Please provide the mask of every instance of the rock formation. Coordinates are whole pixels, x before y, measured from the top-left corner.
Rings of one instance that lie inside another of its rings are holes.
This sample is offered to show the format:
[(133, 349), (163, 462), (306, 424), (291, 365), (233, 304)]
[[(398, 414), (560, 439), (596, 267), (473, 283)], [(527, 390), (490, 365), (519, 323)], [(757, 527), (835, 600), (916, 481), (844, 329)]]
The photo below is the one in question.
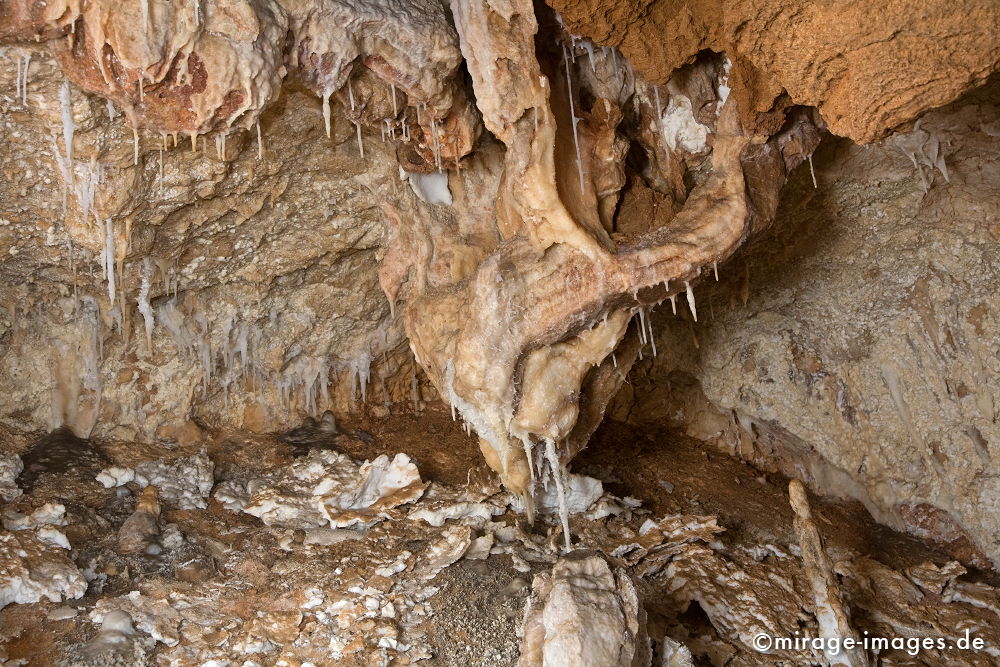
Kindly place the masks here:
[(925, 114), (917, 128), (869, 148), (830, 139), (815, 157), (815, 179), (805, 167), (784, 191), (778, 226), (743, 253), (739, 261), (704, 291), (707, 316), (696, 324), (663, 308), (653, 315), (660, 349), (674, 350), (638, 367), (612, 413), (617, 419), (668, 422), (761, 467), (801, 478), (820, 493), (859, 499), (879, 521), (934, 541), (967, 564), (985, 568), (1000, 559), (1000, 525), (997, 521), (998, 371), (996, 351), (1000, 335), (994, 296), (1000, 275), (996, 249), (1000, 211), (992, 194), (1000, 176), (993, 158), (1000, 136), (996, 123), (1000, 89), (994, 82), (945, 108)]
[[(785, 0), (736, 3), (603, 2), (591, 0), (460, 0), (237, 0), (180, 4), (158, 0), (13, 1), (0, 6), (0, 41), (10, 62), (0, 81), (5, 88), (0, 280), (12, 287), (0, 295), (0, 387), (9, 398), (2, 420), (21, 431), (68, 426), (77, 433), (187, 443), (221, 429), (279, 430), (328, 408), (347, 410), (358, 401), (416, 403), (438, 395), (477, 433), (486, 460), (532, 516), (539, 489), (550, 484), (565, 496), (566, 465), (586, 444), (637, 358), (658, 351), (648, 309), (667, 300), (697, 321), (706, 313), (700, 282), (728, 271), (727, 260), (772, 223), (787, 176), (812, 154), (824, 129), (862, 143), (881, 138), (984, 81), (1000, 62), (997, 6), (982, 0), (910, 8), (901, 0), (876, 8), (850, 0), (821, 7)], [(895, 488), (892, 506), (920, 516), (929, 494)], [(941, 151), (919, 137), (899, 147), (937, 170)], [(911, 423), (898, 369), (881, 373), (903, 421)], [(991, 461), (985, 426), (967, 424), (968, 440)], [(988, 527), (977, 523), (974, 541), (993, 559)], [(568, 511), (563, 510), (563, 538), (570, 547)]]

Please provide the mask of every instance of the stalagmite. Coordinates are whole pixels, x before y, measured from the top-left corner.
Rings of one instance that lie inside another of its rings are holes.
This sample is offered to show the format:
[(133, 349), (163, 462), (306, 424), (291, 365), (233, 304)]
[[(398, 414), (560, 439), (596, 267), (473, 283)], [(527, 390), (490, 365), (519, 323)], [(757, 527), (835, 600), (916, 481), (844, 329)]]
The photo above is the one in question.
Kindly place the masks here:
[[(611, 566), (607, 557), (591, 552), (578, 551), (559, 558), (551, 570), (536, 575), (532, 584), (532, 593), (525, 606), (518, 667), (637, 667), (651, 664), (650, 643), (646, 627), (646, 615), (636, 587), (625, 568)], [(674, 667), (676, 662), (663, 662), (664, 667)]]
[[(805, 488), (801, 481), (793, 478), (789, 484), (789, 500), (795, 515), (793, 524), (799, 543), (804, 570), (813, 592), (815, 606), (814, 611), (819, 627), (819, 635), (829, 641), (836, 640), (839, 649), (836, 653), (828, 650), (823, 653), (831, 665), (846, 667), (867, 667), (868, 659), (857, 634), (851, 626), (841, 595), (833, 565), (824, 550), (822, 538), (811, 514), (811, 510)], [(852, 649), (843, 648), (842, 641), (851, 637), (856, 644)]]
[(694, 293), (689, 281), (685, 281), (687, 300), (691, 313), (695, 322), (697, 322), (697, 313)]
[(133, 127), (132, 129), (133, 137), (133, 165), (138, 167), (139, 155), (139, 136), (137, 128)]

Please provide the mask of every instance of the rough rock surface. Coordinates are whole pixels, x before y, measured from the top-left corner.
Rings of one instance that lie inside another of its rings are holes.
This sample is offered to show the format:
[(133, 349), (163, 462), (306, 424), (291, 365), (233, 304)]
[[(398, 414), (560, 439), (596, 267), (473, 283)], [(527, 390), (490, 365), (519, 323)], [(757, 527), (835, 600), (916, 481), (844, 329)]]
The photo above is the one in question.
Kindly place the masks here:
[(55, 603), (67, 598), (78, 598), (83, 595), (87, 587), (86, 581), (63, 547), (46, 542), (38, 535), (29, 530), (10, 531), (0, 531), (0, 608), (12, 603), (32, 603), (44, 599)]
[[(860, 498), (880, 520), (950, 546), (957, 557), (981, 567), (1000, 562), (999, 486), (1000, 458), (1000, 324), (996, 292), (1000, 279), (1000, 210), (996, 196), (1000, 173), (995, 157), (1000, 146), (1000, 88), (994, 83), (947, 108), (926, 115), (915, 132), (866, 149), (828, 139), (815, 158), (816, 190), (805, 167), (786, 189), (774, 234), (751, 247), (740, 260), (719, 268), (723, 280), (702, 299), (707, 316), (696, 324), (665, 309), (656, 314), (657, 345), (668, 352), (634, 375), (635, 391), (614, 412), (641, 421), (673, 422), (701, 438), (717, 437), (724, 448), (767, 468), (777, 467), (827, 493)], [(698, 384), (711, 404), (691, 398), (699, 394)]]
[[(410, 437), (401, 458), (431, 462), (443, 475), (412, 503), (384, 509), (389, 519), (372, 525), (304, 530), (263, 523), (244, 512), (226, 510), (213, 499), (206, 509), (172, 510), (165, 504), (156, 518), (150, 492), (133, 483), (112, 490), (66, 470), (49, 472), (47, 481), (14, 501), (12, 508), (30, 519), (10, 534), (80, 570), (79, 599), (12, 603), (0, 609), (0, 660), (81, 667), (157, 664), (321, 665), (332, 661), (350, 667), (406, 662), (476, 667), (517, 663), (518, 627), (533, 576), (538, 574), (529, 616), (543, 625), (540, 648), (546, 664), (578, 664), (574, 650), (603, 664), (632, 664), (653, 665), (715, 664), (752, 665), (824, 664), (816, 647), (755, 649), (754, 636), (816, 636), (820, 629), (809, 565), (818, 553), (826, 553), (854, 630), (875, 637), (955, 639), (967, 630), (987, 646), (975, 652), (935, 645), (914, 659), (905, 643), (879, 652), (879, 664), (981, 666), (1000, 657), (999, 600), (995, 577), (969, 576), (964, 567), (919, 543), (870, 521), (861, 505), (810, 499), (814, 552), (801, 554), (784, 484), (726, 456), (705, 457), (702, 443), (660, 434), (671, 452), (633, 444), (644, 436), (634, 429), (616, 445), (631, 455), (606, 454), (605, 481), (644, 500), (606, 496), (571, 521), (574, 553), (563, 552), (558, 518), (544, 516), (529, 526), (484, 464), (468, 471), (477, 444), (439, 408), (419, 420), (406, 416), (410, 426), (432, 420), (436, 431)], [(224, 482), (242, 479), (288, 480), (298, 470), (294, 448), (273, 436), (228, 436), (208, 443), (208, 454)], [(316, 438), (321, 454), (336, 442), (344, 454), (310, 459), (333, 473), (345, 459), (371, 458), (372, 451), (398, 451), (392, 420), (366, 423), (374, 439)], [(136, 469), (163, 456), (164, 449), (105, 441), (105, 452), (114, 465)], [(68, 550), (33, 541), (37, 522), (62, 521), (73, 542)], [(65, 513), (39, 502), (52, 494), (47, 483), (78, 499)], [(57, 589), (63, 569), (31, 572), (39, 587)], [(491, 508), (484, 514), (440, 510), (472, 504)], [(127, 534), (148, 546), (136, 552), (121, 549)], [(669, 477), (677, 485), (667, 493), (659, 482)]]
[[(383, 159), (357, 160), (355, 146), (326, 140), (319, 104), (300, 93), (288, 93), (278, 111), (263, 123), (264, 159), (257, 161), (257, 144), (230, 139), (227, 159), (220, 159), (213, 148), (196, 152), (142, 139), (139, 167), (132, 167), (131, 138), (120, 117), (111, 122), (104, 108), (70, 88), (70, 108), (75, 119), (74, 187), (68, 192), (68, 213), (63, 214), (63, 186), (58, 165), (64, 148), (49, 137), (61, 135), (58, 71), (43, 53), (35, 52), (28, 81), (28, 108), (13, 101), (15, 70), (1, 67), (4, 140), (1, 158), (6, 176), (0, 228), (2, 291), (0, 386), (5, 387), (4, 420), (27, 431), (66, 424), (81, 434), (114, 432), (149, 439), (186, 440), (198, 437), (200, 426), (279, 429), (327, 406), (347, 411), (367, 390), (375, 403), (391, 397), (409, 402), (412, 362), (401, 356), (378, 363), (400, 344), (400, 331), (385, 320), (389, 309), (378, 288), (374, 267), (384, 231), (369, 179), (398, 181), (395, 165), (385, 172), (370, 167), (389, 164)], [(113, 307), (101, 264), (110, 237), (115, 275)], [(144, 294), (152, 321), (148, 340), (140, 303)], [(353, 136), (342, 117), (338, 120), (341, 142)]]
[(519, 667), (563, 666), (578, 665), (582, 667), (637, 667), (650, 664), (649, 640), (645, 629), (646, 618), (635, 585), (625, 570), (620, 568), (613, 570), (606, 559), (600, 555), (573, 553), (557, 560), (551, 571), (536, 576), (532, 585), (532, 595), (526, 606)]
[(873, 3), (857, 0), (815, 3), (804, 0), (752, 0), (737, 2), (702, 0), (671, 2), (664, 0), (550, 0), (573, 33), (592, 38), (598, 46), (618, 47), (640, 73), (661, 84), (694, 54), (705, 49), (726, 53), (733, 61), (733, 79), (750, 81), (753, 85), (733, 91), (745, 113), (766, 112), (782, 93), (788, 93), (792, 103), (817, 107), (833, 133), (866, 143), (979, 85), (1000, 65), (1000, 7), (990, 0), (963, 0), (951, 3), (914, 3), (902, 0)]

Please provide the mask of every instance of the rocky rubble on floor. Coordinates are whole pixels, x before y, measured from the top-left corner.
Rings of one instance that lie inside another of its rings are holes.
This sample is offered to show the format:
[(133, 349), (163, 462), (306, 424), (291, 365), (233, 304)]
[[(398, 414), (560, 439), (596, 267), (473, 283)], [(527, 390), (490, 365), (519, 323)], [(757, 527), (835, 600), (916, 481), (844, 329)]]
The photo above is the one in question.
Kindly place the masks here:
[[(977, 665), (1000, 656), (1000, 592), (953, 562), (914, 562), (901, 570), (836, 545), (825, 546), (803, 493), (792, 493), (793, 505), (806, 516), (787, 540), (754, 541), (692, 505), (688, 513), (655, 514), (638, 500), (609, 494), (599, 480), (576, 474), (569, 506), (570, 550), (566, 550), (558, 501), (541, 505), (533, 526), (519, 512), (519, 499), (482, 467), (469, 472), (465, 484), (423, 480), (415, 460), (403, 453), (361, 461), (333, 449), (312, 449), (306, 455), (265, 458), (253, 445), (221, 466), (214, 451), (171, 452), (168, 460), (136, 460), (136, 454), (111, 456), (116, 467), (97, 473), (108, 480), (123, 480), (120, 469), (138, 473), (103, 491), (104, 505), (89, 508), (104, 521), (79, 519), (90, 514), (26, 494), (2, 512), (5, 531), (0, 534), (0, 645), (15, 665), (17, 639), (42, 627), (59, 654), (50, 661), (62, 665), (344, 665), (457, 664), (440, 642), (462, 642), (448, 608), (473, 617), (485, 613), (455, 598), (454, 583), (480, 567), (505, 574), (487, 596), (523, 607), (523, 617), (495, 637), (491, 655), (514, 654), (520, 641), (520, 665), (691, 665), (693, 657), (711, 664), (823, 664), (829, 659), (810, 646), (761, 654), (753, 649), (754, 636), (825, 636), (827, 608), (841, 609), (849, 631), (889, 637), (908, 635), (951, 637), (967, 629), (986, 641), (987, 652), (975, 655), (933, 650), (921, 653), (922, 664)], [(879, 656), (883, 665), (915, 664), (905, 650), (891, 650)], [(205, 499), (198, 471), (215, 470), (217, 481)], [(15, 612), (37, 620), (19, 626)]]

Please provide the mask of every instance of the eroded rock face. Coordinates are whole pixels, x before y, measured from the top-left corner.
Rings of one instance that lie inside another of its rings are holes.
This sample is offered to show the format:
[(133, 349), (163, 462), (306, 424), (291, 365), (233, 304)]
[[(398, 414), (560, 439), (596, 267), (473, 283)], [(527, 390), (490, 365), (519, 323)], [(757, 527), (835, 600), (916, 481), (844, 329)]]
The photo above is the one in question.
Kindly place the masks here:
[[(722, 282), (703, 299), (711, 315), (698, 323), (657, 313), (658, 347), (674, 350), (634, 376), (636, 402), (615, 412), (620, 417), (671, 421), (702, 438), (719, 437), (724, 447), (764, 467), (778, 468), (832, 494), (858, 497), (882, 521), (938, 542), (966, 562), (988, 567), (1000, 558), (996, 476), (1000, 435), (997, 424), (1000, 330), (997, 318), (999, 211), (994, 194), (1000, 175), (991, 157), (998, 148), (998, 87), (994, 83), (945, 109), (925, 115), (916, 131), (865, 149), (833, 141), (815, 157), (817, 190), (805, 168), (783, 194), (784, 205), (772, 236), (751, 248), (740, 261), (722, 271)], [(686, 399), (692, 378), (711, 404)]]

